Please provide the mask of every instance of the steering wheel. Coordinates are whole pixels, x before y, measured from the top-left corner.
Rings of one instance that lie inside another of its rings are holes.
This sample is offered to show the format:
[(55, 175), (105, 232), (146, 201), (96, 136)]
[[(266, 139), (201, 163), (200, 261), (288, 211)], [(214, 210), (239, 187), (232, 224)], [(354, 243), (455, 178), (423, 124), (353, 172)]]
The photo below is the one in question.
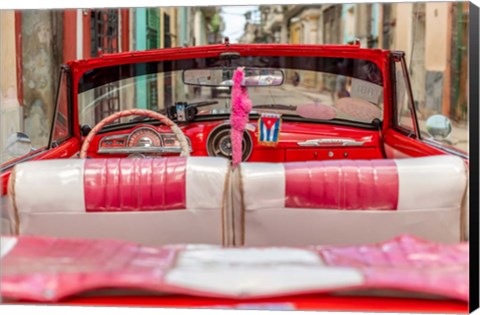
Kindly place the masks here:
[(113, 114), (105, 118), (98, 123), (89, 133), (85, 139), (81, 148), (79, 158), (86, 158), (88, 149), (92, 140), (103, 127), (108, 124), (120, 118), (135, 115), (139, 115), (148, 117), (154, 119), (158, 120), (170, 128), (174, 134), (181, 147), (181, 152), (180, 156), (189, 156), (190, 154), (188, 143), (186, 138), (184, 134), (180, 128), (171, 120), (165, 116), (159, 113), (150, 110), (140, 109), (128, 109)]

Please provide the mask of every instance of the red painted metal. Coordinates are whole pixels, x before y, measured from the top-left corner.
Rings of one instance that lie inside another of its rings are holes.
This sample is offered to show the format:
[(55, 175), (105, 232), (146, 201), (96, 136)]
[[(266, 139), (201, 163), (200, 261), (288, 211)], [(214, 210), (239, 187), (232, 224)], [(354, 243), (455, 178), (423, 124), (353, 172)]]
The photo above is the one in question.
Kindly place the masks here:
[(281, 308), (292, 308), (299, 310), (371, 312), (444, 313), (450, 313), (455, 314), (468, 312), (468, 303), (451, 300), (435, 300), (408, 298), (359, 296), (346, 297), (314, 294), (316, 295), (309, 295), (292, 296), (287, 298), (275, 298), (248, 300), (241, 301), (230, 299), (223, 299), (176, 295), (166, 296), (124, 296), (112, 297), (106, 296), (100, 297), (96, 296), (75, 297), (62, 302), (56, 305), (81, 306), (113, 306), (136, 307), (194, 308), (243, 308), (247, 306), (261, 308), (267, 306)]
[[(78, 107), (78, 84), (74, 83), (73, 82), (72, 90), (71, 92), (73, 96), (71, 101), (72, 103), (72, 111), (71, 116), (72, 114), (73, 127), (72, 129), (73, 133), (73, 137), (74, 137), (80, 141), (83, 141), (80, 129), (81, 128), (80, 123)], [(72, 81), (76, 74), (76, 70), (72, 70)]]
[(218, 56), (219, 53), (226, 52), (237, 52), (242, 55), (261, 56), (326, 56), (342, 58), (342, 57), (369, 60), (377, 64), (380, 69), (385, 69), (385, 63), (391, 51), (376, 49), (364, 49), (357, 46), (345, 45), (299, 45), (277, 44), (233, 44), (226, 46), (222, 44), (217, 45), (155, 49), (143, 51), (127, 52), (109, 54), (105, 54), (101, 57), (87, 60), (71, 61), (69, 64), (73, 67), (75, 63), (80, 68), (85, 71), (100, 67), (162, 60), (169, 60), (191, 58), (202, 58), (212, 56)]
[(78, 58), (77, 57), (76, 49), (77, 47), (77, 14), (76, 10), (69, 9), (64, 11), (63, 24), (64, 31), (63, 29), (64, 34), (68, 34), (68, 36), (64, 36), (63, 41), (63, 58), (64, 62)]
[(22, 46), (22, 13), (18, 9), (15, 13), (15, 38), (16, 60), (16, 68), (17, 94), (17, 98), (20, 106), (23, 106), (23, 68), (22, 61), (23, 63), (22, 51), (23, 53)]
[(390, 59), (385, 57), (382, 61), (383, 63), (381, 68), (383, 73), (384, 79), (384, 91), (383, 112), (382, 131), (384, 135), (389, 129), (393, 127), (393, 117), (394, 113), (393, 108), (393, 94), (391, 81), (390, 77), (391, 69)]
[(175, 157), (166, 159), (89, 159), (85, 160), (84, 181), (85, 207), (87, 212), (137, 211), (186, 209), (186, 158)]
[(396, 210), (398, 202), (399, 186), (397, 167), (393, 160), (379, 159), (370, 161), (360, 160), (320, 161), (291, 163), (285, 164), (285, 208), (293, 208), (334, 209), (357, 210)]
[[(221, 52), (237, 52), (242, 55), (263, 56), (324, 56), (353, 58), (369, 60), (377, 64), (381, 70), (385, 69), (390, 51), (385, 50), (371, 49), (363, 49), (356, 46), (330, 45), (277, 45), (266, 44), (246, 45), (234, 44), (229, 46), (221, 45), (200, 46), (183, 48), (171, 48), (110, 54), (105, 54), (101, 57), (87, 60), (72, 61), (68, 64), (73, 68), (78, 70), (75, 80), (77, 82), (84, 72), (95, 68), (100, 67), (164, 60), (173, 60), (189, 58), (194, 58), (218, 56)], [(386, 79), (386, 73), (382, 73)]]
[(442, 155), (446, 154), (446, 152), (431, 146), (421, 141), (408, 137), (397, 131), (390, 129), (385, 135), (385, 144), (386, 144), (408, 156), (413, 157), (421, 157), (435, 155)]
[[(250, 45), (234, 44), (229, 46), (221, 45), (199, 46), (176, 48), (169, 48), (130, 52), (126, 52), (111, 54), (103, 54), (101, 57), (83, 60), (72, 61), (67, 64), (73, 69), (75, 69), (74, 84), (77, 84), (80, 78), (85, 72), (96, 68), (134, 63), (195, 58), (215, 57), (224, 52), (237, 52), (242, 55), (261, 56), (316, 56), (363, 59), (368, 60), (378, 65), (383, 75), (386, 84), (389, 84), (389, 73), (386, 72), (390, 53), (388, 50), (372, 49), (364, 49), (357, 46), (331, 45), (304, 45), (262, 44)], [(84, 33), (84, 38), (87, 38), (86, 33)], [(388, 95), (384, 95), (386, 100)]]
[(383, 157), (380, 152), (378, 147), (374, 147), (370, 148), (366, 147), (360, 148), (330, 148), (294, 149), (289, 149), (285, 150), (285, 161), (288, 162), (308, 161), (317, 160), (359, 159), (382, 159)]
[(285, 150), (273, 148), (258, 147), (258, 146), (253, 149), (253, 151), (248, 161), (251, 162), (285, 162), (285, 155), (286, 157)]

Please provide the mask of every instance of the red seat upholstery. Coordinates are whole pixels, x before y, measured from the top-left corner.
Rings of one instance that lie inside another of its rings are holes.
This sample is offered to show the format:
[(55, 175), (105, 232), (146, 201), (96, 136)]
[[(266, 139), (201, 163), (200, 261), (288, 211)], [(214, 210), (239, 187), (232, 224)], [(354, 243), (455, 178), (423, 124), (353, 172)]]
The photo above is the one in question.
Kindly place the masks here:
[(395, 210), (398, 203), (398, 174), (396, 165), (393, 160), (341, 160), (339, 161), (311, 162), (290, 163), (284, 164), (285, 174), (285, 208), (311, 208), (357, 210)]
[(187, 160), (183, 158), (170, 158), (166, 159), (86, 159), (84, 166), (85, 211), (89, 212), (100, 211), (154, 211), (165, 210), (186, 209), (186, 168)]

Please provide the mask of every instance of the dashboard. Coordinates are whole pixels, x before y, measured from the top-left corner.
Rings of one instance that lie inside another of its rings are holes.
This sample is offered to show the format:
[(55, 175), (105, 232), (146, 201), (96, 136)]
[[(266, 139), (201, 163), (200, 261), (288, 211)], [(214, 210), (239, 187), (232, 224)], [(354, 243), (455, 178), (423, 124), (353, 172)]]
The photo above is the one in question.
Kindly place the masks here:
[[(378, 131), (353, 127), (328, 124), (282, 121), (277, 142), (268, 145), (259, 141), (259, 120), (250, 120), (243, 138), (243, 161), (261, 162), (280, 162), (337, 159), (377, 159), (383, 157), (381, 139)], [(179, 155), (181, 151), (180, 146), (175, 136), (169, 128), (163, 125), (140, 124), (132, 128), (102, 133), (97, 135), (90, 144), (88, 157), (144, 157), (151, 156), (172, 156)], [(220, 156), (230, 158), (232, 151), (230, 140), (230, 127), (228, 119), (215, 121), (195, 122), (179, 126), (186, 136), (192, 156)]]

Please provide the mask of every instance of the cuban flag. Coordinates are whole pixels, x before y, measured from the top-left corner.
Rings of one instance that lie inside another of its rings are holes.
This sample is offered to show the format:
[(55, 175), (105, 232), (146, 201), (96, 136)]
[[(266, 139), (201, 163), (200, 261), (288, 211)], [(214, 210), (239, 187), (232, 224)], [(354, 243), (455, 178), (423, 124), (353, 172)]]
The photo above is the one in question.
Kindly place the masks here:
[(265, 113), (260, 116), (259, 122), (259, 143), (267, 145), (275, 145), (278, 143), (281, 123), (281, 116), (278, 114)]

